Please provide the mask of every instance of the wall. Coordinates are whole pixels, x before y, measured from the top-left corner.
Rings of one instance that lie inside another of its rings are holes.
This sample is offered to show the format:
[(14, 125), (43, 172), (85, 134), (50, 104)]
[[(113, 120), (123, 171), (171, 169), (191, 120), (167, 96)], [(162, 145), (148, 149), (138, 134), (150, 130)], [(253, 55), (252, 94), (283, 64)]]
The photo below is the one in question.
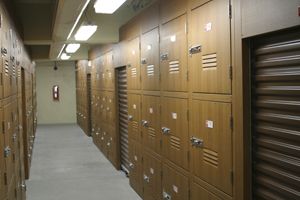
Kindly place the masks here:
[[(54, 71), (53, 67), (55, 63), (51, 62), (46, 63), (37, 63), (36, 74), (37, 72), (37, 88), (38, 120), (38, 124), (57, 124), (72, 123), (76, 123), (76, 106), (75, 73), (75, 62), (61, 62), (57, 63), (58, 70)], [(52, 88), (55, 84), (59, 85), (60, 91), (60, 101), (56, 102), (52, 100)]]

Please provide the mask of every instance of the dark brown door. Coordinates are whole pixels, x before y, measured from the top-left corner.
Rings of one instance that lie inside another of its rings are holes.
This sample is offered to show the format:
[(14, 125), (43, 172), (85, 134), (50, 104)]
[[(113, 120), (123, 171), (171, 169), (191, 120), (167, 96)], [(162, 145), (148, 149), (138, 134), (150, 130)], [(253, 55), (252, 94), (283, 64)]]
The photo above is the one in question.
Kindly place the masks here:
[(130, 171), (129, 175), (130, 179), (130, 184), (135, 191), (141, 196), (143, 195), (142, 175), (142, 152), (141, 145), (138, 143), (132, 140), (130, 140), (129, 143), (129, 153), (130, 167)]
[(257, 38), (253, 39), (252, 64), (252, 124), (252, 146), (253, 160), (252, 164), (253, 184), (253, 199), (266, 199), (270, 200), (281, 199), (295, 200), (300, 198), (299, 176), (300, 144), (300, 59), (300, 29), (297, 30), (266, 35), (265, 37)]

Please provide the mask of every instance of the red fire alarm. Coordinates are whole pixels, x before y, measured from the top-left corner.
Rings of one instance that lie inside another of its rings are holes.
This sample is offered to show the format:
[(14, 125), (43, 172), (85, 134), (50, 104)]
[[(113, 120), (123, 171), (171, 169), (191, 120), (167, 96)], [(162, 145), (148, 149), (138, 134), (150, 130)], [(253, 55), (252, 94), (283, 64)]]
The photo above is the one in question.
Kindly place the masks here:
[(59, 86), (58, 85), (54, 85), (52, 90), (53, 96), (53, 100), (55, 101), (59, 101)]

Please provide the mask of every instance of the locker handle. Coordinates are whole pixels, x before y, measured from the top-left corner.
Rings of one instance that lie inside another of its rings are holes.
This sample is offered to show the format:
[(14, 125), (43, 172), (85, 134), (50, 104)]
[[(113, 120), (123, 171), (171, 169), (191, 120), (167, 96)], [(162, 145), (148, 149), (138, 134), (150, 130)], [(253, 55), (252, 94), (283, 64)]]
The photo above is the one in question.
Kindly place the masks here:
[(196, 45), (189, 48), (189, 55), (192, 56), (192, 54), (196, 54), (201, 52), (202, 50), (202, 45)]
[(131, 169), (134, 169), (134, 164), (132, 163), (130, 163), (129, 166)]
[(13, 136), (13, 141), (16, 142), (17, 136), (15, 133)]
[(144, 181), (148, 183), (150, 182), (150, 178), (146, 175), (144, 173)]
[(132, 115), (128, 115), (128, 120), (131, 121), (133, 120), (133, 116)]
[(144, 127), (148, 127), (148, 123), (149, 125), (148, 121), (144, 120), (142, 120), (142, 126)]
[(163, 194), (163, 200), (171, 200), (172, 199), (171, 196), (172, 195), (170, 195), (164, 191)]
[(170, 133), (171, 130), (170, 129), (166, 127), (162, 127), (162, 130), (163, 134), (167, 134), (166, 135)]
[(141, 64), (147, 64), (147, 62), (146, 58), (142, 59), (141, 60)]
[(190, 142), (191, 140), (192, 146), (202, 148), (204, 144), (202, 143), (204, 143), (203, 139), (200, 139), (195, 137), (191, 137)]
[(27, 191), (27, 187), (25, 183), (24, 182), (21, 184), (21, 188), (23, 191)]
[(10, 155), (11, 151), (11, 148), (9, 146), (5, 148), (4, 151), (4, 157), (6, 158)]
[(161, 57), (160, 55), (161, 61), (168, 60), (168, 53), (164, 53), (166, 54), (162, 54)]

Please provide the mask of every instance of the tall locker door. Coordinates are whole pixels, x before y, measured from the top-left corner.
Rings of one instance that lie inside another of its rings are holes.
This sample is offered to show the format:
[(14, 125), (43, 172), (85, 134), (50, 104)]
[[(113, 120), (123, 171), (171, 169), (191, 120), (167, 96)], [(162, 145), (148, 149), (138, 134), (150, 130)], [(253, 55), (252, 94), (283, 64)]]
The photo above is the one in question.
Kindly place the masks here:
[(177, 171), (172, 167), (170, 167), (167, 165), (163, 164), (163, 175), (162, 182), (163, 188), (162, 195), (162, 199), (181, 200), (188, 200), (189, 198), (189, 181), (188, 177), (184, 176), (184, 175)]
[(227, 94), (231, 93), (231, 57), (230, 28), (229, 5), (229, 0), (213, 0), (193, 10), (191, 14), (190, 33), (191, 34), (189, 44), (190, 63), (192, 78), (192, 88), (194, 92)]
[(298, 26), (297, 30), (290, 30), (286, 32), (278, 32), (273, 34), (269, 34), (264, 37), (253, 39), (252, 63), (252, 84), (252, 104), (251, 108), (252, 118), (251, 122), (252, 132), (252, 172), (253, 176), (252, 199), (266, 199), (270, 200), (283, 199), (295, 200), (300, 198), (300, 189), (299, 184), (300, 176), (299, 172), (300, 150), (300, 82), (300, 30)]
[(143, 158), (143, 178), (144, 194), (143, 199), (146, 200), (160, 200), (161, 198), (162, 190), (161, 192), (162, 183), (161, 179), (162, 179), (161, 175), (162, 169), (162, 165), (160, 160), (156, 158), (148, 152), (144, 151)]
[(114, 89), (115, 81), (115, 76), (113, 64), (113, 56), (112, 52), (109, 52), (105, 54), (106, 60), (106, 68), (105, 66), (106, 72), (106, 77), (105, 84), (106, 88), (110, 90), (114, 90), (115, 88)]
[(134, 141), (130, 140), (129, 145), (129, 153), (130, 167), (130, 171), (129, 175), (130, 179), (130, 184), (135, 191), (141, 196), (143, 195), (142, 175), (142, 158), (141, 145), (138, 143)]
[(11, 64), (10, 68), (11, 72), (11, 92), (12, 94), (16, 94), (16, 72), (17, 54), (17, 37), (14, 30), (12, 29), (10, 29), (11, 45), (11, 57), (10, 55)]
[(106, 76), (104, 67), (105, 65), (105, 61), (102, 55), (101, 57), (100, 57), (95, 60), (96, 72), (96, 80), (95, 84), (96, 82), (95, 88), (96, 90), (100, 89), (104, 89), (105, 82)]
[(142, 85), (142, 89), (145, 90), (160, 90), (159, 85), (160, 87), (159, 80), (160, 73), (159, 62), (159, 33), (158, 28), (156, 28), (151, 31), (142, 35), (141, 38), (141, 69)]
[(194, 175), (209, 183), (219, 189), (230, 195), (232, 194), (232, 143), (231, 118), (231, 103), (210, 102), (208, 101), (192, 100), (191, 111), (191, 126), (190, 130), (191, 142), (191, 159), (192, 171)]
[(188, 169), (188, 148), (189, 144), (188, 131), (188, 103), (187, 99), (183, 99), (175, 98), (164, 97), (162, 100), (162, 111), (161, 120), (162, 142), (162, 154), (168, 159), (179, 166), (185, 169)]
[[(0, 199), (4, 199), (4, 197), (6, 194), (5, 179), (5, 161), (4, 154), (0, 152)], [(1, 127), (0, 140), (0, 146), (1, 152), (3, 152), (5, 149), (5, 136), (3, 132), (2, 133), (3, 128), (3, 124), (1, 122), (0, 129)], [(3, 120), (3, 111), (1, 107), (0, 109), (0, 122), (4, 121)]]
[(136, 94), (128, 94), (128, 135), (130, 140), (134, 140), (140, 142), (141, 142), (141, 119), (141, 96)]
[(129, 164), (128, 143), (128, 113), (127, 86), (126, 67), (123, 67), (118, 69), (118, 96), (119, 124), (120, 144), (121, 164), (121, 169), (122, 169), (128, 173), (129, 171)]
[(191, 188), (191, 196), (190, 200), (203, 200), (201, 199), (206, 200), (220, 200), (222, 199), (218, 197), (212, 193), (205, 189), (199, 185), (195, 183), (192, 183)]
[(186, 18), (186, 14), (179, 17), (161, 26), (160, 60), (161, 74), (161, 79), (162, 89), (165, 91), (187, 91), (187, 81), (188, 77), (187, 64), (187, 47)]
[(127, 50), (128, 58), (127, 72), (128, 88), (130, 90), (139, 90), (141, 85), (140, 83), (141, 79), (140, 75), (140, 38), (138, 37), (128, 42)]
[(143, 95), (142, 100), (142, 121), (141, 119), (143, 138), (143, 143), (144, 147), (145, 147), (157, 153), (157, 154), (161, 154), (161, 140), (160, 119), (160, 97)]

